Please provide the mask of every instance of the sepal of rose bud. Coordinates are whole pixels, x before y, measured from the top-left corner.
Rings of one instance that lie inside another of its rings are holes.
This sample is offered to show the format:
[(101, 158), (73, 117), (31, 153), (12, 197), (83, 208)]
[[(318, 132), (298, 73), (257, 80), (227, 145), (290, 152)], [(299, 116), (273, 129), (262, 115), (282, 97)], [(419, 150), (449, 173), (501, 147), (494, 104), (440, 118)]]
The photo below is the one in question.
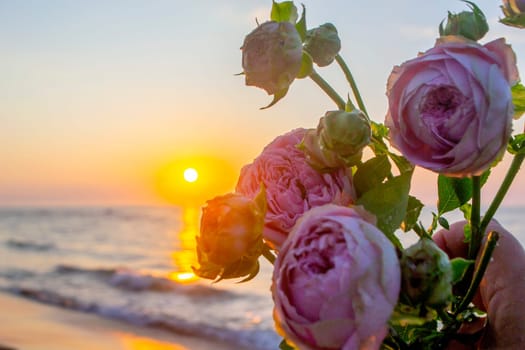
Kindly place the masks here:
[(319, 134), (317, 129), (308, 129), (306, 132), (301, 142), (297, 147), (304, 152), (306, 160), (310, 166), (320, 172), (330, 171), (332, 169), (339, 168), (345, 166), (343, 161), (339, 158), (337, 154), (326, 149), (321, 148), (319, 141)]
[(416, 243), (405, 250), (401, 259), (402, 281), (402, 291), (414, 305), (423, 304), (434, 307), (440, 307), (444, 306), (451, 300), (452, 294), (452, 269), (450, 261), (446, 253), (439, 248), (431, 239), (423, 238)]
[(504, 14), (506, 18), (500, 19), (500, 22), (507, 25), (520, 28), (525, 28), (525, 0), (503, 0), (503, 4), (501, 7)]
[(326, 23), (318, 27), (307, 31), (306, 38), (304, 44), (304, 50), (309, 53), (315, 63), (320, 67), (326, 66), (332, 63), (339, 52), (341, 48), (341, 42), (336, 27), (330, 23)]
[(266, 208), (266, 203), (264, 187), (262, 187), (259, 193), (253, 200), (240, 194), (232, 193), (216, 197), (208, 201), (202, 212), (200, 231), (200, 236), (196, 237), (197, 243), (197, 256), (200, 267), (194, 269), (195, 274), (203, 278), (216, 279), (238, 278), (248, 276), (247, 279), (254, 277), (259, 269), (258, 259), (263, 252), (264, 244), (262, 235)]
[(242, 65), (246, 85), (251, 86), (255, 86), (263, 89), (270, 95), (275, 95), (285, 93), (300, 71), (302, 58), (302, 44), (300, 36), (294, 25), (289, 22), (268, 21), (260, 25), (244, 38), (244, 42), (241, 48), (242, 52)]
[(335, 152), (341, 159), (348, 160), (359, 154), (370, 142), (371, 138), (371, 125), (364, 113), (359, 110), (355, 109), (349, 112), (339, 110), (327, 112), (320, 120), (318, 126), (318, 131), (320, 138), (320, 144), (322, 148)]
[(471, 11), (465, 11), (455, 14), (449, 12), (446, 24), (443, 26), (444, 19), (440, 24), (439, 29), (440, 36), (447, 36), (452, 35), (461, 36), (474, 41), (478, 41), (488, 32), (489, 28), (486, 18), (482, 11), (473, 3), (469, 1), (465, 1), (471, 9)]

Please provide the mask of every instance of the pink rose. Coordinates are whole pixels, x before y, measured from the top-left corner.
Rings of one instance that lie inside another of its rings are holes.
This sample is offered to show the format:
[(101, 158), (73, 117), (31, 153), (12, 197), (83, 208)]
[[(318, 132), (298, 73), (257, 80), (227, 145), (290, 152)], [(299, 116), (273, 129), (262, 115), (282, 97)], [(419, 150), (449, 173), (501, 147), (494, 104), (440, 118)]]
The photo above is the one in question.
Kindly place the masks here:
[(393, 69), (388, 81), (387, 92), (389, 103), (389, 109), (385, 123), (390, 130), (391, 143), (411, 162), (428, 169), (451, 176), (461, 177), (480, 174), (487, 169), (504, 151), (510, 136), (513, 108), (510, 86), (519, 80), (514, 52), (501, 38), (483, 46), (459, 37), (445, 37), (437, 41), (436, 46), (418, 57), (408, 61)]
[(370, 221), (369, 214), (358, 208), (351, 208), (334, 205), (325, 205), (310, 210), (299, 220), (283, 245), (274, 266), (272, 293), (275, 305), (274, 316), (278, 332), (299, 349), (335, 349), (349, 350), (364, 349), (372, 350), (379, 348), (388, 330), (387, 322), (397, 302), (401, 282), (400, 267), (394, 246)]
[(250, 164), (243, 167), (236, 188), (237, 192), (252, 197), (256, 195), (262, 182), (266, 188), (267, 208), (263, 236), (276, 250), (282, 244), (298, 218), (306, 211), (313, 207), (329, 203), (344, 205), (352, 203), (355, 196), (351, 181), (351, 175), (344, 167), (322, 173), (318, 172), (307, 163), (305, 154), (297, 146), (301, 141), (307, 130), (303, 129), (296, 129), (278, 137), (264, 148), (263, 152)]

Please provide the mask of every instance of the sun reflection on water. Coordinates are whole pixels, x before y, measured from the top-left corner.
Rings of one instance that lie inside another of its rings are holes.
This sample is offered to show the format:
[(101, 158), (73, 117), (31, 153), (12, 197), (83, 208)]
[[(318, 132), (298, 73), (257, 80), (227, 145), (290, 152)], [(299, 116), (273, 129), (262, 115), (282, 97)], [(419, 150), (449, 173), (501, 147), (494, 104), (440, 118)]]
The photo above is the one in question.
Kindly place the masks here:
[(169, 278), (180, 283), (190, 283), (200, 279), (193, 273), (192, 266), (197, 266), (196, 245), (195, 237), (199, 234), (199, 226), (200, 208), (196, 207), (187, 207), (183, 209), (181, 216), (182, 222), (182, 226), (181, 230), (178, 234), (178, 243), (171, 255), (172, 262), (177, 268), (177, 270), (170, 273)]

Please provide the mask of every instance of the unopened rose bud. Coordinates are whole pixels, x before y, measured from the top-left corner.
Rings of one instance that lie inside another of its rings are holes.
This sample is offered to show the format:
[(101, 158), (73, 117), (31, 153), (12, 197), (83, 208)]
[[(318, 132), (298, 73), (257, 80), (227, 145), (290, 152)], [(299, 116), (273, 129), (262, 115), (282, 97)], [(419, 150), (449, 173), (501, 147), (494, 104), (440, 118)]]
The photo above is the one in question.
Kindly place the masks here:
[(507, 25), (516, 27), (521, 28), (525, 28), (525, 0), (503, 0), (503, 4), (501, 7), (505, 17), (499, 21)]
[(332, 63), (341, 48), (341, 44), (336, 27), (330, 23), (326, 23), (316, 28), (312, 29), (307, 32), (304, 45), (304, 49), (312, 58), (315, 63), (320, 67), (326, 66)]
[(402, 276), (402, 290), (414, 304), (424, 304), (437, 307), (444, 306), (449, 302), (452, 295), (452, 270), (450, 261), (446, 253), (441, 250), (431, 239), (423, 238), (418, 242), (405, 250), (401, 260)]
[(351, 157), (360, 152), (364, 147), (370, 143), (371, 135), (371, 126), (364, 113), (359, 110), (347, 111), (335, 111), (327, 112), (324, 117), (320, 120), (318, 127), (321, 145), (325, 148), (333, 151), (343, 158)]
[(300, 36), (293, 24), (289, 22), (283, 22), (269, 21), (260, 25), (254, 30), (246, 36), (242, 48), (242, 64), (245, 76), (245, 84), (251, 86), (256, 86), (265, 90), (270, 96), (286, 90), (296, 77), (300, 70), (302, 57), (302, 44)]
[(264, 190), (262, 188), (260, 194), (253, 200), (240, 194), (232, 193), (217, 197), (208, 201), (202, 212), (200, 234), (197, 238), (197, 254), (200, 267), (194, 271), (200, 277), (211, 279), (237, 278), (249, 275), (253, 277), (257, 273), (259, 266), (258, 259), (261, 254), (264, 245), (262, 236), (266, 207)]
[(349, 167), (358, 163), (362, 156), (362, 151), (364, 147), (370, 143), (371, 135), (371, 126), (363, 112), (356, 110), (349, 112), (339, 110), (327, 112), (320, 120), (317, 129), (307, 133), (300, 146), (307, 155), (307, 159), (316, 169), (327, 169), (341, 167)]
[(473, 41), (477, 41), (483, 37), (489, 30), (488, 23), (482, 11), (474, 4), (467, 1), (467, 4), (471, 7), (472, 11), (464, 11), (457, 14), (449, 13), (446, 25), (443, 28), (443, 22), (441, 23), (439, 28), (440, 36), (451, 36), (449, 35), (462, 36)]

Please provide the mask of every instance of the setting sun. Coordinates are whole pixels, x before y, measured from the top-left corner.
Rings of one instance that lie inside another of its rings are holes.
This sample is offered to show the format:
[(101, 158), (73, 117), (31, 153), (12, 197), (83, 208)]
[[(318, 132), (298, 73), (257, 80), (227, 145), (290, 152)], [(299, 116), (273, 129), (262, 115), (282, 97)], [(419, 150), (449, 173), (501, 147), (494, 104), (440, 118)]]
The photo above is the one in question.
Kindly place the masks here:
[(191, 183), (196, 181), (198, 178), (198, 173), (196, 169), (192, 168), (186, 168), (183, 175), (186, 181)]
[(200, 205), (209, 199), (220, 194), (231, 192), (235, 187), (236, 180), (238, 176), (238, 170), (231, 165), (228, 161), (218, 158), (207, 156), (192, 156), (183, 158), (175, 158), (157, 169), (155, 182), (156, 190), (162, 199), (171, 203), (184, 206), (191, 205)]

